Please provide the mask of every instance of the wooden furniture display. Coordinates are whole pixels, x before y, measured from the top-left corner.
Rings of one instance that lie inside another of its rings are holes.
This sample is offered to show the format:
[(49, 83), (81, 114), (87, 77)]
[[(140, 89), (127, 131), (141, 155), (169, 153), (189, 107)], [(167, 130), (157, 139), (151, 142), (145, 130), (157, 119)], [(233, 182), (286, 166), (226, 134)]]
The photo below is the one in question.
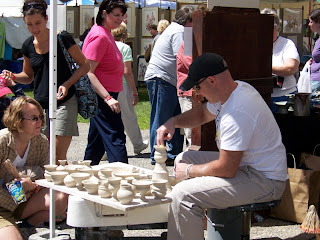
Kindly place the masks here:
[[(273, 90), (272, 63), (273, 31), (273, 16), (269, 15), (260, 14), (259, 9), (239, 8), (214, 7), (213, 10), (203, 13), (196, 10), (193, 14), (193, 59), (205, 52), (212, 52), (223, 56), (227, 63), (232, 76), (234, 80), (241, 80), (247, 82), (256, 88), (269, 106), (271, 102), (271, 94)], [(215, 142), (215, 126), (214, 121), (201, 126), (201, 138), (197, 133), (200, 129), (193, 129), (192, 140), (192, 145), (201, 145), (201, 150), (208, 151), (216, 151), (217, 149)]]

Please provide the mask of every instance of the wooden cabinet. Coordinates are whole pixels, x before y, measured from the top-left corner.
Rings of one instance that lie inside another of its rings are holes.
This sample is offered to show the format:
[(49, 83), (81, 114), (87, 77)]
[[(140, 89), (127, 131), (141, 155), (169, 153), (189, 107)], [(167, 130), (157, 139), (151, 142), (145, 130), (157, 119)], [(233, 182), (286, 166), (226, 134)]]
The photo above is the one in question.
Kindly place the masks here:
[[(260, 14), (259, 9), (237, 8), (216, 7), (211, 11), (203, 13), (196, 10), (193, 15), (193, 59), (205, 52), (212, 52), (223, 56), (227, 63), (232, 76), (234, 80), (241, 80), (249, 83), (257, 89), (269, 106), (271, 102), (271, 94), (273, 90), (272, 65), (273, 29), (273, 16), (269, 15)], [(200, 145), (202, 150), (217, 150), (215, 143), (215, 126), (214, 121), (201, 126), (201, 137), (195, 133), (199, 132), (199, 129), (194, 129), (192, 139), (193, 145)]]

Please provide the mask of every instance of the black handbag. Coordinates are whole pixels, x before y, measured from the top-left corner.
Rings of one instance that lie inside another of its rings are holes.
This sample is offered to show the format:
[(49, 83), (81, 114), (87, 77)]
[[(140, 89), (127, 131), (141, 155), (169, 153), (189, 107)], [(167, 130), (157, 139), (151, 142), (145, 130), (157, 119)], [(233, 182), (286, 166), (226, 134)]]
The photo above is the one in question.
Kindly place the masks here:
[[(98, 107), (98, 101), (96, 93), (93, 87), (87, 74), (84, 76), (80, 77), (80, 78), (74, 85), (78, 102), (78, 112), (83, 118), (87, 119), (93, 117), (97, 115)], [(74, 60), (70, 55), (67, 50), (63, 43), (61, 36), (61, 33), (58, 34), (58, 39), (63, 52), (67, 63), (72, 74), (76, 71), (79, 67)]]

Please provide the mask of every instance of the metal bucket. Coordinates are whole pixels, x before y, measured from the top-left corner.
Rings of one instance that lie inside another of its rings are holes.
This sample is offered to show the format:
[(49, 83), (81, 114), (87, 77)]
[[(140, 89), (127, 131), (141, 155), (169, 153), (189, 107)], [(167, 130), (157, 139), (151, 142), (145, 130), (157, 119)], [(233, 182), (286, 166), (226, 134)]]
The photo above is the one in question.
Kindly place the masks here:
[(296, 93), (294, 99), (294, 115), (297, 116), (309, 116), (310, 114), (310, 93)]

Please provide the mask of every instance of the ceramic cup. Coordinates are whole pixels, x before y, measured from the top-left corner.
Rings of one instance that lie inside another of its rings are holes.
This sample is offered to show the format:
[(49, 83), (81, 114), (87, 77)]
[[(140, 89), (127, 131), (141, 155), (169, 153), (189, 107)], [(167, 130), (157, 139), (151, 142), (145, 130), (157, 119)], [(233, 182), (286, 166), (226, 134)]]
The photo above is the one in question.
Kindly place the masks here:
[(58, 171), (52, 171), (54, 172), (50, 172), (51, 177), (55, 185), (64, 185), (64, 179), (68, 174), (68, 172)]
[(77, 183), (76, 186), (77, 187), (79, 191), (84, 191), (83, 185), (82, 181), (87, 179), (90, 178), (91, 175), (89, 173), (81, 172), (75, 172), (77, 173), (72, 173), (70, 174), (71, 176), (76, 182)]
[(82, 183), (84, 187), (88, 193), (89, 194), (94, 195), (98, 194), (98, 188), (99, 184), (100, 183), (89, 180), (83, 180)]

